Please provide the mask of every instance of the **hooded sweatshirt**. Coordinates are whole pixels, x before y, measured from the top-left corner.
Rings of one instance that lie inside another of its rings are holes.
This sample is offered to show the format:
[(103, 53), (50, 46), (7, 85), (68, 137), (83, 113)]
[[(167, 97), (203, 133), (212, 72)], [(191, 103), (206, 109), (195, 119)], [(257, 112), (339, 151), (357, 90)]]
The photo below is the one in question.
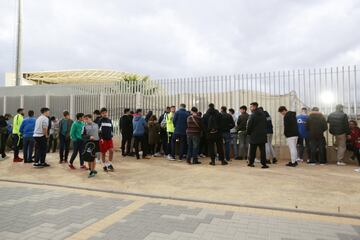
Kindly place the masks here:
[(306, 128), (307, 126), (308, 134), (310, 139), (319, 140), (323, 138), (324, 137), (324, 133), (328, 128), (326, 120), (322, 113), (318, 112), (311, 112), (308, 118)]
[(308, 132), (307, 127), (306, 127), (309, 116), (306, 114), (301, 114), (297, 115), (297, 123), (299, 135), (299, 137), (304, 139), (308, 138)]
[(284, 117), (284, 134), (286, 137), (287, 138), (294, 137), (299, 135), (298, 132), (297, 121), (296, 117), (296, 113), (292, 111), (288, 111)]
[(133, 136), (137, 137), (144, 136), (145, 132), (146, 121), (145, 120), (140, 114), (134, 114), (133, 123)]

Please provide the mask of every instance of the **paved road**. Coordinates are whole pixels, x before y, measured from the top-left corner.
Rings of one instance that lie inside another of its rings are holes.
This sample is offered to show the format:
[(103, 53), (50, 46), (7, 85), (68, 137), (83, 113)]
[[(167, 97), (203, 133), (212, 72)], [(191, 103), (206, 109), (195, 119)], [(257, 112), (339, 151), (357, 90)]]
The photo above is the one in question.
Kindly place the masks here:
[(226, 240), (252, 239), (257, 240), (265, 239), (276, 240), (360, 240), (360, 225), (346, 224), (341, 224), (334, 222), (309, 220), (272, 215), (264, 215), (256, 213), (224, 210), (220, 207), (203, 208), (190, 202), (179, 204), (175, 201), (147, 200), (142, 198), (117, 196), (112, 197), (108, 194), (69, 190), (31, 185), (0, 183), (0, 240), (41, 240), (80, 239), (103, 240), (111, 239), (122, 240), (213, 240), (217, 239)]

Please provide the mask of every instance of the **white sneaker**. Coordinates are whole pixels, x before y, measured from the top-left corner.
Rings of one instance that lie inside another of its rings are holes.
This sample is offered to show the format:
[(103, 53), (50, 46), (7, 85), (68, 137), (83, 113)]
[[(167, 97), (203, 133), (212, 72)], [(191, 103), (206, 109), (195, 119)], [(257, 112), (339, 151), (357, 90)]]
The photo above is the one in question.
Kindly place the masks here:
[(360, 168), (356, 168), (358, 169), (354, 169), (355, 172), (360, 173)]
[(154, 157), (160, 157), (163, 156), (159, 153), (156, 153), (155, 152)]
[(298, 158), (296, 161), (299, 162), (303, 162), (303, 159)]
[(96, 164), (101, 164), (101, 160), (100, 159), (96, 159)]
[(337, 164), (339, 166), (346, 166), (347, 164), (341, 161), (338, 161)]
[(260, 160), (255, 158), (255, 162), (254, 160), (255, 163), (260, 163), (261, 161)]
[(168, 155), (167, 159), (170, 161), (174, 161), (177, 160), (170, 155)]

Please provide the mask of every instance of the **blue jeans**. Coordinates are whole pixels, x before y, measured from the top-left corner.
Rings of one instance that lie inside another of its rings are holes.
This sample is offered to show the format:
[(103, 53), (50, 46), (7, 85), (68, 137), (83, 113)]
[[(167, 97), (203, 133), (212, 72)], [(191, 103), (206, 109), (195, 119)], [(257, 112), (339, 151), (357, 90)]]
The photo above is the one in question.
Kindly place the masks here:
[(193, 158), (193, 162), (197, 161), (198, 157), (199, 148), (200, 140), (200, 136), (192, 135), (188, 135), (187, 138), (188, 149), (187, 154), (187, 160), (191, 160), (191, 158)]
[(238, 152), (239, 145), (238, 142), (238, 134), (237, 132), (235, 133), (231, 133), (231, 143), (233, 147), (234, 154), (234, 158), (235, 158), (239, 157)]
[(35, 141), (33, 137), (24, 137), (23, 142), (23, 156), (24, 162), (28, 162), (32, 160), (32, 157), (34, 146)]
[(230, 150), (231, 136), (230, 132), (223, 132), (222, 135), (223, 140), (224, 138), (225, 148), (225, 158), (228, 162), (230, 159)]
[(179, 159), (182, 159), (186, 152), (186, 135), (176, 134), (174, 133), (171, 140), (171, 154), (175, 159), (176, 147), (176, 142), (178, 139), (180, 144), (179, 149)]

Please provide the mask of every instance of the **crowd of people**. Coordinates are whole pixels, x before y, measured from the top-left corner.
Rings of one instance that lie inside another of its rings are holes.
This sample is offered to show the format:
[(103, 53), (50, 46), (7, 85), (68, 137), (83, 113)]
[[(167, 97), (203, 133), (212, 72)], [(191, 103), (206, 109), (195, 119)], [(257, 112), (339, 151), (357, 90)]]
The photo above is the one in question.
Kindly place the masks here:
[[(248, 167), (255, 167), (255, 162), (260, 162), (262, 168), (269, 168), (269, 164), (276, 164), (278, 160), (272, 142), (274, 130), (271, 115), (254, 101), (250, 106), (250, 113), (247, 106), (240, 106), (238, 114), (234, 109), (223, 106), (218, 111), (213, 104), (209, 104), (207, 111), (203, 115), (195, 106), (188, 111), (185, 104), (181, 104), (177, 110), (175, 106), (168, 107), (158, 118), (151, 110), (145, 116), (141, 108), (134, 112), (127, 108), (121, 117), (119, 123), (121, 135), (121, 151), (123, 156), (131, 156), (145, 159), (164, 156), (170, 161), (185, 161), (189, 164), (201, 164), (200, 158), (208, 156), (210, 160), (209, 164), (215, 166), (217, 161), (222, 165), (227, 165), (232, 158), (236, 160), (247, 160)], [(29, 110), (24, 120), (24, 109), (20, 108), (14, 118), (9, 114), (0, 117), (0, 159), (6, 159), (6, 145), (11, 146), (14, 155), (13, 162), (33, 163), (34, 168), (42, 168), (51, 166), (46, 162), (46, 154), (50, 152), (56, 152), (59, 140), (59, 164), (68, 164), (70, 169), (75, 170), (74, 162), (79, 155), (80, 169), (89, 170), (89, 177), (93, 177), (97, 174), (96, 163), (102, 163), (104, 171), (115, 171), (112, 164), (114, 152), (114, 126), (106, 108), (95, 110), (93, 114), (76, 113), (76, 119), (72, 120), (68, 111), (64, 111), (61, 120), (49, 116), (50, 109), (42, 107), (40, 116), (35, 119), (33, 110)], [(344, 113), (342, 105), (338, 105), (335, 112), (331, 113), (327, 118), (315, 106), (308, 114), (308, 109), (304, 107), (299, 115), (283, 106), (279, 107), (278, 112), (283, 116), (284, 126), (284, 133), (290, 153), (290, 160), (285, 166), (295, 167), (307, 157), (307, 163), (311, 165), (327, 163), (326, 139), (324, 135), (327, 130), (333, 135), (336, 141), (337, 165), (341, 166), (346, 165), (344, 161), (346, 149), (353, 152), (352, 160), (357, 160), (360, 166), (360, 131), (355, 120), (348, 120), (348, 116)], [(19, 157), (21, 147), (23, 151), (23, 158)], [(255, 159), (258, 148), (260, 159)], [(72, 153), (69, 160), (70, 145), (72, 148)], [(360, 173), (360, 167), (354, 170)]]

